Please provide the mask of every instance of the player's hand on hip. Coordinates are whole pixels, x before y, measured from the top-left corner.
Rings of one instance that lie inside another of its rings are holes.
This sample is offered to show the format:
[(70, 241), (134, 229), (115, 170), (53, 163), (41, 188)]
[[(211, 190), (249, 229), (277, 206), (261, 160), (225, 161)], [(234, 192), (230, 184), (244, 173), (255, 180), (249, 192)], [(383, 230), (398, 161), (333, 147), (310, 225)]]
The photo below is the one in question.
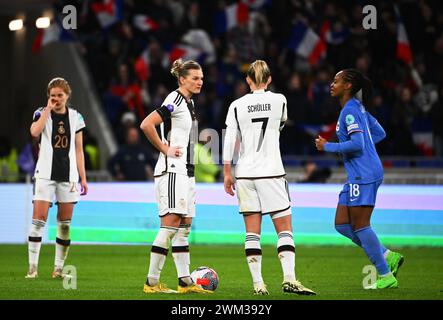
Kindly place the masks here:
[(315, 143), (317, 150), (322, 151), (324, 150), (324, 146), (327, 142), (328, 141), (319, 135), (317, 139), (315, 139)]
[(167, 155), (169, 157), (177, 158), (182, 156), (183, 154), (182, 147), (178, 146), (170, 146), (167, 150), (166, 156)]
[(82, 196), (87, 194), (88, 190), (88, 188), (86, 180), (82, 180), (80, 183), (81, 187), (81, 191), (80, 195)]
[(225, 176), (224, 179), (224, 186), (225, 192), (231, 195), (232, 196), (234, 196), (235, 185), (233, 180), (232, 176)]

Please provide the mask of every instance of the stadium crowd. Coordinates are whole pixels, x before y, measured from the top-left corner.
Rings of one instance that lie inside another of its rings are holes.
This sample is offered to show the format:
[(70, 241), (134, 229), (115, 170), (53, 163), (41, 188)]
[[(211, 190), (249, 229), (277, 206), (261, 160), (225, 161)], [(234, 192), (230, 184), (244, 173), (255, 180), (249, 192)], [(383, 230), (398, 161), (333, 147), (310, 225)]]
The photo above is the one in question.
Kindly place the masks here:
[[(229, 103), (246, 92), (244, 70), (256, 57), (268, 61), (273, 75), (273, 90), (284, 93), (288, 99), (289, 122), (282, 138), (283, 154), (315, 154), (312, 139), (319, 131), (333, 135), (338, 111), (337, 102), (329, 97), (329, 83), (338, 69), (354, 66), (373, 80), (375, 96), (372, 111), (389, 134), (379, 148), (381, 155), (442, 155), (441, 129), (443, 82), (443, 17), (442, 4), (437, 1), (398, 2), (397, 5), (406, 29), (413, 57), (413, 65), (421, 80), (421, 86), (411, 75), (410, 66), (396, 56), (398, 26), (393, 2), (383, 1), (375, 2), (378, 20), (376, 30), (365, 30), (362, 26), (364, 4), (360, 1), (164, 1), (148, 1), (126, 0), (120, 9), (121, 19), (106, 28), (101, 24), (93, 4), (102, 1), (90, 1), (89, 7), (84, 10), (78, 33), (84, 48), (84, 53), (103, 99), (103, 105), (109, 119), (116, 130), (121, 126), (122, 115), (129, 110), (135, 114), (139, 123), (151, 110), (157, 108), (166, 94), (177, 85), (169, 73), (170, 64), (176, 57), (191, 58), (199, 61), (204, 67), (205, 80), (203, 92), (196, 99), (200, 117), (200, 126), (221, 130)], [(298, 48), (294, 40), (300, 32), (300, 22), (321, 36), (326, 21), (330, 23), (328, 33), (324, 35), (326, 46), (322, 57), (313, 62), (308, 58), (296, 54)], [(233, 28), (224, 25), (223, 15), (237, 3), (237, 19)], [(238, 8), (243, 3), (245, 8)]]
[[(101, 0), (71, 1), (59, 0), (56, 5), (60, 8), (67, 4), (74, 4), (79, 10), (78, 28), (75, 32), (77, 43), (89, 67), (102, 100), (103, 108), (120, 144), (125, 144), (126, 129), (138, 126), (145, 116), (160, 106), (166, 95), (178, 85), (169, 72), (171, 63), (177, 58), (197, 60), (203, 67), (204, 81), (202, 93), (195, 97), (200, 128), (212, 128), (220, 132), (225, 128), (224, 121), (230, 102), (246, 93), (245, 72), (250, 62), (256, 59), (268, 61), (272, 74), (271, 90), (283, 93), (288, 99), (288, 120), (281, 138), (282, 155), (316, 155), (314, 139), (319, 133), (327, 139), (335, 138), (335, 123), (340, 109), (337, 102), (329, 96), (329, 84), (338, 70), (353, 67), (367, 75), (374, 83), (373, 105), (368, 107), (387, 132), (387, 138), (377, 146), (380, 156), (443, 156), (443, 3), (439, 1), (371, 1), (377, 10), (377, 29), (365, 30), (362, 25), (364, 1), (272, 0), (214, 1), (192, 0), (179, 1), (169, 0)], [(398, 54), (398, 34), (401, 29), (400, 18), (405, 28), (412, 56)], [(304, 41), (309, 33), (317, 43), (317, 51), (306, 51)], [(127, 120), (135, 118), (129, 125)]]

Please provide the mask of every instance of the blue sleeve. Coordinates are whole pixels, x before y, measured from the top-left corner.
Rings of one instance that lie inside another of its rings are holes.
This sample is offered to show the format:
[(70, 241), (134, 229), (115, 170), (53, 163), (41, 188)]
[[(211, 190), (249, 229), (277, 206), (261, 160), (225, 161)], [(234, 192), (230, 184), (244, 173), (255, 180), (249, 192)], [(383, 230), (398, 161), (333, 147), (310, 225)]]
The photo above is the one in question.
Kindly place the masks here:
[(346, 108), (343, 113), (344, 118), (346, 126), (346, 132), (349, 136), (354, 133), (357, 132), (362, 132), (364, 127), (364, 123), (359, 112), (350, 108)]
[(383, 128), (373, 116), (368, 113), (368, 118), (370, 131), (373, 142), (376, 144), (382, 140), (386, 137), (386, 133), (384, 129)]
[(344, 142), (338, 143), (331, 143), (329, 142), (324, 145), (324, 150), (327, 152), (350, 153), (351, 153), (363, 150), (364, 146), (364, 142), (363, 133), (360, 131), (354, 131), (356, 132), (350, 135), (350, 140)]

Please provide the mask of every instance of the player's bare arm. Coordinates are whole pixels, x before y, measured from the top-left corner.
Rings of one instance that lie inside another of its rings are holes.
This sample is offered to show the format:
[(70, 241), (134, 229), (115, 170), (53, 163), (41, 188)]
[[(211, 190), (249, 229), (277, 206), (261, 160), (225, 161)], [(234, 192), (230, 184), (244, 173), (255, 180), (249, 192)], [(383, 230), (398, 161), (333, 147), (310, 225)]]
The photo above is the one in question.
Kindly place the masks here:
[(56, 100), (50, 97), (48, 100), (46, 107), (42, 110), (40, 118), (36, 121), (32, 123), (30, 130), (31, 135), (35, 138), (39, 137), (43, 130), (45, 126), (46, 122), (49, 117), (50, 113), (55, 106), (56, 104)]
[(232, 196), (234, 196), (234, 192), (235, 188), (234, 180), (231, 173), (231, 163), (226, 161), (224, 163), (224, 186), (225, 192), (231, 195)]
[(160, 138), (155, 128), (160, 125), (163, 121), (160, 115), (155, 111), (153, 111), (144, 119), (140, 126), (141, 130), (143, 131), (145, 135), (154, 147), (165, 155), (171, 157), (179, 157), (183, 154), (181, 146), (169, 146), (163, 143)]

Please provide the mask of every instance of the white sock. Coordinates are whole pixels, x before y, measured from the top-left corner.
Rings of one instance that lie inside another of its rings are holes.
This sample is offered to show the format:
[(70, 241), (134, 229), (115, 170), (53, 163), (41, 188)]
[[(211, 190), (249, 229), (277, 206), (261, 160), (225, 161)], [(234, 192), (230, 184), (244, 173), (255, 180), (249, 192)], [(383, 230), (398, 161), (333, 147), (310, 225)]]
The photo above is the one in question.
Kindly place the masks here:
[(190, 272), (189, 268), (190, 264), (190, 259), (189, 244), (188, 239), (190, 231), (190, 225), (186, 224), (187, 225), (181, 225), (172, 240), (172, 253), (177, 272), (178, 278), (188, 285), (192, 283), (190, 276)]
[(55, 249), (55, 258), (54, 263), (55, 269), (63, 269), (64, 263), (67, 257), (70, 245), (70, 226), (71, 220), (65, 220), (63, 221), (57, 221), (57, 233)]
[(277, 250), (279, 258), (282, 266), (283, 276), (283, 281), (288, 281), (292, 282), (296, 280), (295, 269), (295, 247), (293, 239), (292, 231), (283, 231), (278, 234)]
[(245, 249), (246, 257), (248, 265), (254, 284), (259, 283), (263, 283), (262, 272), (261, 274), (262, 254), (260, 242), (260, 235), (255, 233), (250, 233), (246, 233), (245, 245)]
[(168, 251), (170, 241), (174, 236), (178, 230), (177, 228), (169, 227), (161, 227), (159, 230), (151, 248), (149, 270), (147, 278), (147, 284), (151, 286), (155, 286), (159, 281), (161, 272), (165, 262)]
[(28, 243), (28, 250), (29, 264), (30, 268), (34, 268), (36, 270), (38, 266), (39, 256), (41, 245), (42, 238), (44, 231), (45, 221), (36, 219), (33, 219), (29, 232)]

